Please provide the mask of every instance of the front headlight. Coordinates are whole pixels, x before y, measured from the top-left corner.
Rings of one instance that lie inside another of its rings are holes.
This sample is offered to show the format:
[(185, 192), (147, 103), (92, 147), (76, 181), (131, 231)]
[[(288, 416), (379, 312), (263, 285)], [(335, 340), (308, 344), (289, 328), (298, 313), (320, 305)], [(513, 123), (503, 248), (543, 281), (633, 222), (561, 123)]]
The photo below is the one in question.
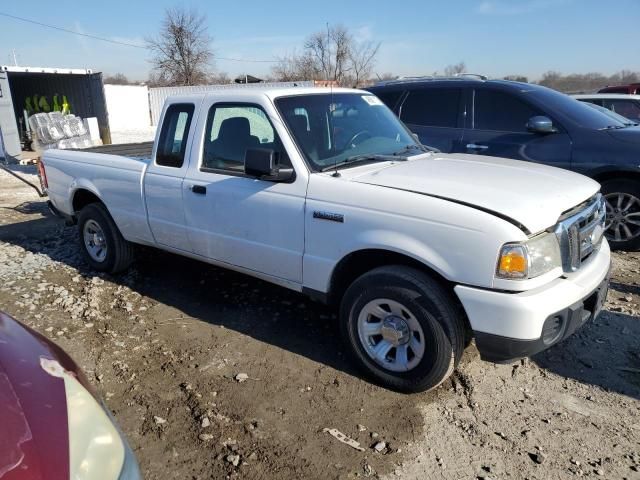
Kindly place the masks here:
[(549, 272), (562, 265), (559, 245), (556, 236), (552, 233), (543, 233), (524, 242), (507, 244), (502, 247), (498, 260), (496, 272), (496, 276), (500, 278), (511, 279), (527, 279), (534, 278)]
[(57, 360), (41, 357), (40, 362), (42, 368), (51, 375), (62, 379), (64, 383), (67, 411), (70, 479), (141, 480), (142, 477), (135, 457), (111, 413), (101, 400), (97, 399), (78, 379), (75, 374), (64, 369)]

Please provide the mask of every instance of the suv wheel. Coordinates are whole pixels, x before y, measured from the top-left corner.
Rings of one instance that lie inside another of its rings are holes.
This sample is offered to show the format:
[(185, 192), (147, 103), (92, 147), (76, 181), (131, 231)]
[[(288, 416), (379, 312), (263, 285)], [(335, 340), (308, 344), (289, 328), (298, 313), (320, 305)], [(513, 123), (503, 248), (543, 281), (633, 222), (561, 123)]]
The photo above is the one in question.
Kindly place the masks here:
[(375, 381), (394, 390), (410, 392), (424, 391), (437, 387), (450, 375), (460, 359), (465, 346), (464, 313), (448, 290), (432, 277), (418, 270), (403, 266), (388, 266), (375, 269), (359, 277), (348, 289), (343, 298), (340, 311), (342, 333), (352, 355), (360, 367)]
[(612, 248), (624, 250), (640, 250), (640, 183), (633, 180), (621, 179), (615, 179), (602, 182), (602, 192), (606, 201), (607, 216), (605, 227), (605, 234)]

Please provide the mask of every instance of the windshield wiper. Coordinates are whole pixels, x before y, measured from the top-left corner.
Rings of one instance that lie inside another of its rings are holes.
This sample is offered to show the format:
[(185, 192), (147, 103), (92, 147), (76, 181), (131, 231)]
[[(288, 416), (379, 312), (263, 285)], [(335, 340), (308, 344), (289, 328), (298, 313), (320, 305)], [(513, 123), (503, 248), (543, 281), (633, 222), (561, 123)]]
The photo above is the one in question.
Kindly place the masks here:
[(383, 161), (402, 161), (407, 160), (407, 157), (400, 156), (395, 154), (391, 155), (373, 154), (362, 154), (348, 157), (338, 162), (323, 167), (320, 171), (323, 172), (329, 171), (341, 166), (350, 165), (361, 163)]
[(393, 153), (393, 155), (403, 155), (413, 150), (419, 150), (426, 153), (430, 153), (437, 152), (437, 150), (435, 149), (422, 144), (410, 144), (398, 151)]
[(619, 129), (623, 129), (627, 127), (632, 125), (624, 124), (622, 125), (610, 125), (602, 128), (599, 130), (606, 130)]

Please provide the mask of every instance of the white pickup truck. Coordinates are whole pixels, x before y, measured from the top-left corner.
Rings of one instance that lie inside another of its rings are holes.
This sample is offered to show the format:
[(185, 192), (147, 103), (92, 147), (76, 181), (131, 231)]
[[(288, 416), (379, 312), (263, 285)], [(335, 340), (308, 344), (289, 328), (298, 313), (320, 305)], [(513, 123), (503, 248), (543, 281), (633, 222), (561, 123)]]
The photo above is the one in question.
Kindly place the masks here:
[(401, 391), (418, 391), (434, 388), (450, 375), (472, 338), (484, 360), (502, 362), (532, 355), (564, 339), (599, 312), (607, 292), (611, 250), (603, 236), (605, 207), (596, 182), (571, 172), (537, 164), (476, 155), (442, 154), (419, 144), (392, 112), (369, 92), (346, 89), (294, 88), (228, 90), (168, 99), (150, 159), (91, 152), (50, 150), (45, 153), (40, 172), (54, 210), (78, 225), (80, 247), (93, 269), (115, 273), (127, 268), (133, 259), (133, 243), (151, 246), (249, 274), (339, 307), (342, 333), (353, 357), (376, 382)]

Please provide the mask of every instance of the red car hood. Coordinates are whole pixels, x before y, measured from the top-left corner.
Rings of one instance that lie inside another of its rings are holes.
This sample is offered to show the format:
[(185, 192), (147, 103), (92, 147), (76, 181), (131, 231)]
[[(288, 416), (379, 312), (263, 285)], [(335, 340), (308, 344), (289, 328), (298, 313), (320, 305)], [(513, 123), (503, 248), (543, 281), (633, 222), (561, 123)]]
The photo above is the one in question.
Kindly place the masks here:
[(67, 370), (77, 373), (77, 367), (63, 351), (39, 335), (0, 311), (0, 480), (56, 480), (69, 478), (69, 437), (64, 379), (48, 374), (41, 366), (41, 359), (57, 360)]

